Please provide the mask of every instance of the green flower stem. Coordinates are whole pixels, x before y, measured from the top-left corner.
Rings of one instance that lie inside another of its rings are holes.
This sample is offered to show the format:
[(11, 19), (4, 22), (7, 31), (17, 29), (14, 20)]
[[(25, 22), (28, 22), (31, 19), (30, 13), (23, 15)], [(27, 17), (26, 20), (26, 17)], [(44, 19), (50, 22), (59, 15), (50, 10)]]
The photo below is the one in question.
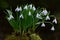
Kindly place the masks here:
[(19, 22), (18, 24), (19, 19), (18, 18), (18, 13), (15, 14), (17, 14), (17, 18), (15, 19), (17, 19), (16, 23), (17, 21), (17, 25), (19, 28)]
[(24, 33), (24, 29), (23, 28), (22, 35), (23, 36), (25, 32)]
[[(34, 32), (36, 29), (39, 25), (39, 23), (36, 27), (35, 25)], [(40, 24), (42, 23), (41, 21)]]
[[(20, 24), (22, 23), (19, 21), (20, 23), (19, 23), (19, 30), (21, 35), (21, 25)], [(20, 20), (20, 19), (19, 19)]]
[(34, 22), (34, 18), (32, 14), (33, 21), (33, 25), (32, 29), (34, 33), (34, 29), (35, 25)]
[(53, 15), (50, 15), (50, 17), (52, 17), (57, 18)]
[(54, 24), (50, 22), (44, 22), (46, 23), (50, 23), (52, 25)]

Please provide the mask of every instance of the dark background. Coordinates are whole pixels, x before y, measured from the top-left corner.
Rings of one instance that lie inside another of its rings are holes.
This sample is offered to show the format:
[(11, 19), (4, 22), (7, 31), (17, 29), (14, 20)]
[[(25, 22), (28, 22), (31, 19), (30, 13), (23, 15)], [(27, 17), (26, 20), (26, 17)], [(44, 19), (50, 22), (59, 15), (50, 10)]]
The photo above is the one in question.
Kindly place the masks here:
[(43, 7), (48, 8), (46, 9), (51, 11), (51, 14), (53, 14), (57, 17), (58, 23), (55, 27), (56, 30), (54, 32), (50, 30), (50, 28), (49, 27), (45, 28), (40, 28), (40, 32), (38, 29), (37, 32), (38, 33), (39, 33), (42, 39), (45, 40), (60, 40), (60, 0), (0, 0), (0, 39), (3, 40), (4, 36), (11, 33), (13, 30), (13, 29), (10, 25), (5, 18), (5, 15), (4, 10), (7, 9), (11, 9), (9, 8), (15, 9), (17, 5), (23, 5), (28, 3), (29, 4), (33, 4), (37, 7)]

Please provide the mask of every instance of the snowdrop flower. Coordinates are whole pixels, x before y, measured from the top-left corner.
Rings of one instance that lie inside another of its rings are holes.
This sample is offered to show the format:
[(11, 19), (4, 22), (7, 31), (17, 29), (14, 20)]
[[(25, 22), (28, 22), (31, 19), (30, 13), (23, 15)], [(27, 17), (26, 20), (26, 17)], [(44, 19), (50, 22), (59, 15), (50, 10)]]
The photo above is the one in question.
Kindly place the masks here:
[(42, 18), (39, 13), (37, 13), (36, 18), (42, 19)]
[(32, 9), (32, 4), (29, 5), (30, 9)]
[(28, 9), (28, 8), (27, 4), (24, 8), (24, 9)]
[(36, 9), (33, 5), (33, 9), (35, 12)]
[(31, 12), (29, 11), (28, 15), (31, 16)]
[(57, 24), (57, 22), (56, 17), (52, 22), (56, 24)]
[(55, 29), (53, 25), (51, 29), (53, 32)]
[(47, 15), (47, 13), (48, 13), (46, 9), (41, 12), (45, 15)]
[(22, 10), (21, 6), (20, 9), (17, 5), (17, 8), (14, 10), (18, 12)]
[(46, 16), (46, 20), (50, 20), (50, 17), (48, 16)]
[(42, 23), (41, 27), (45, 27), (45, 25), (46, 24)]
[(21, 18), (23, 19), (23, 17), (24, 19), (23, 14), (22, 14), (18, 17)]
[(14, 18), (11, 14), (8, 18), (8, 20), (10, 20)]
[(40, 14), (38, 12), (36, 16), (38, 19), (40, 16)]
[(22, 7), (20, 7), (20, 11), (22, 11)]

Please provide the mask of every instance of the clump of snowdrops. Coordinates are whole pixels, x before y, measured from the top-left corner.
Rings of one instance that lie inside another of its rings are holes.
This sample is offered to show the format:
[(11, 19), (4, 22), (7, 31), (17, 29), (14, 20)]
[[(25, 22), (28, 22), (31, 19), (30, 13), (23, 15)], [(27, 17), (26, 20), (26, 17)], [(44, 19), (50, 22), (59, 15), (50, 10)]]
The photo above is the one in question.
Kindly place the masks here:
[[(18, 32), (22, 34), (23, 33), (29, 32), (30, 30), (35, 31), (39, 24), (40, 25), (41, 24), (40, 28), (41, 27), (46, 27), (45, 23), (50, 23), (52, 26), (51, 30), (55, 31), (53, 30), (55, 30), (54, 25), (53, 23), (57, 24), (57, 21), (55, 16), (54, 15), (50, 15), (50, 11), (46, 11), (48, 10), (45, 8), (37, 8), (32, 4), (28, 5), (28, 4), (24, 6), (17, 6), (16, 10), (15, 8), (16, 16), (13, 16), (13, 14), (14, 14), (12, 10), (7, 10), (9, 9), (6, 10), (7, 12), (6, 18), (10, 24), (13, 28), (15, 32)], [(55, 18), (51, 21), (53, 22), (48, 21), (50, 22), (47, 21), (52, 19), (51, 18), (51, 17)], [(36, 25), (37, 25), (37, 26), (36, 27)]]

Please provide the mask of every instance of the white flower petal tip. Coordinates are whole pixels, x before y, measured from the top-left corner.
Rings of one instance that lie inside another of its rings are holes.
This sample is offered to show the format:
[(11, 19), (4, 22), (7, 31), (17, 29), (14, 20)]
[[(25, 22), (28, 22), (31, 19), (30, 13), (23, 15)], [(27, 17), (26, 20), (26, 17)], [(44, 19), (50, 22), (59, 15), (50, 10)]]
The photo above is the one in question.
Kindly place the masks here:
[(41, 12), (45, 15), (47, 15), (47, 13), (48, 13), (46, 9)]
[(31, 12), (29, 11), (28, 15), (31, 16)]
[(22, 9), (17, 6), (18, 7), (14, 10), (18, 12)]
[(57, 24), (57, 22), (56, 17), (52, 22), (56, 24)]
[(27, 4), (24, 8), (24, 9), (28, 9), (28, 8)]
[(11, 14), (8, 18), (8, 20), (14, 19), (14, 18)]
[(50, 20), (50, 17), (48, 16), (46, 16), (46, 20)]
[(36, 9), (33, 5), (33, 9), (35, 12)]
[(42, 23), (41, 27), (45, 27), (45, 25), (46, 24)]
[(32, 4), (29, 5), (30, 9), (32, 9)]
[(23, 14), (22, 14), (18, 17), (21, 18), (23, 19), (23, 17), (24, 19)]
[(53, 32), (55, 29), (53, 25), (51, 29)]

